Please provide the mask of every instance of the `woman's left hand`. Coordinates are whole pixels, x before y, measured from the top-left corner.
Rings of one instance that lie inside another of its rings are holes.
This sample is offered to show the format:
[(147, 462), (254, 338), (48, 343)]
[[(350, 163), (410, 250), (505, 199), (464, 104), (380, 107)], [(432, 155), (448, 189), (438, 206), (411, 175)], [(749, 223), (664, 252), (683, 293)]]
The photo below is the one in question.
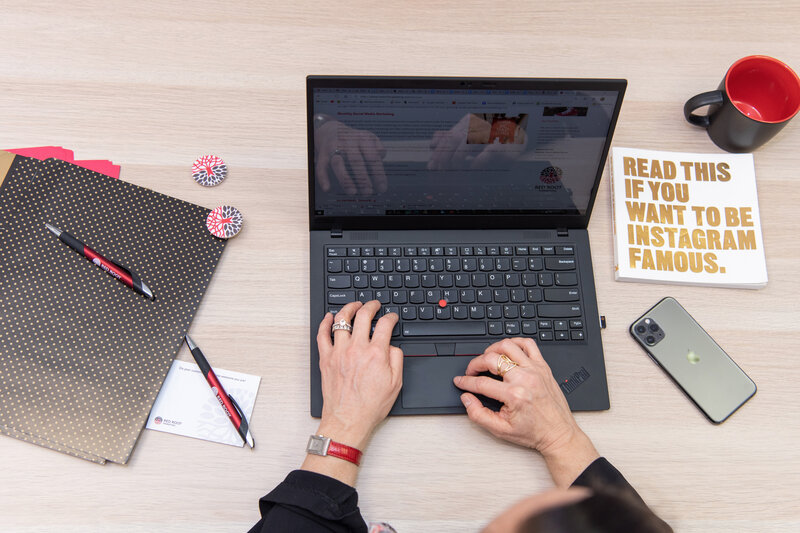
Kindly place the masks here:
[(381, 308), (379, 301), (370, 301), (363, 305), (359, 302), (349, 303), (336, 314), (335, 321), (343, 320), (352, 325), (353, 331), (337, 330), (331, 342), (331, 333), (334, 317), (328, 312), (319, 327), (317, 338), (319, 350), (323, 400), (322, 420), (320, 426), (320, 433), (335, 440), (363, 450), (376, 426), (387, 416), (401, 389), (403, 356), (401, 349), (390, 345), (392, 331), (399, 318), (395, 313), (389, 313), (379, 319), (370, 339), (371, 322)]

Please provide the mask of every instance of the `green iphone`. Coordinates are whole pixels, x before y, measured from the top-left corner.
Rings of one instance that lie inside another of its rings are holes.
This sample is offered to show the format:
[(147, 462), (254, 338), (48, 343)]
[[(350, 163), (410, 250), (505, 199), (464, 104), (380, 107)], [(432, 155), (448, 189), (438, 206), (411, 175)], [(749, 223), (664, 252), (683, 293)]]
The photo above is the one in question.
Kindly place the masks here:
[(673, 380), (712, 422), (719, 423), (724, 421), (756, 393), (756, 385), (743, 371), (674, 298), (666, 297), (637, 319), (630, 327), (630, 333), (650, 356)]

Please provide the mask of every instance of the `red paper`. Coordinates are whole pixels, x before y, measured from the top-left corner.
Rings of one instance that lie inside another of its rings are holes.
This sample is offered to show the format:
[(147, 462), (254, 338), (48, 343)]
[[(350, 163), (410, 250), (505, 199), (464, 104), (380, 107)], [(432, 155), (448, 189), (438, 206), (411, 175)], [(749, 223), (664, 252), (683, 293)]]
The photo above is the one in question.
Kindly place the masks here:
[(84, 168), (115, 178), (119, 178), (120, 170), (120, 166), (114, 165), (111, 161), (103, 160), (75, 160), (73, 163)]
[(35, 147), (12, 149), (8, 149), (7, 151), (15, 154), (42, 160), (50, 158), (55, 158), (69, 162), (74, 162), (74, 155), (73, 151), (57, 146), (44, 146), (42, 147)]
[(73, 151), (62, 147), (52, 146), (45, 146), (41, 147), (35, 147), (11, 149), (5, 151), (23, 156), (30, 157), (42, 160), (50, 158), (54, 158), (73, 163), (77, 165), (113, 178), (119, 178), (121, 168), (110, 161), (104, 160), (75, 160)]

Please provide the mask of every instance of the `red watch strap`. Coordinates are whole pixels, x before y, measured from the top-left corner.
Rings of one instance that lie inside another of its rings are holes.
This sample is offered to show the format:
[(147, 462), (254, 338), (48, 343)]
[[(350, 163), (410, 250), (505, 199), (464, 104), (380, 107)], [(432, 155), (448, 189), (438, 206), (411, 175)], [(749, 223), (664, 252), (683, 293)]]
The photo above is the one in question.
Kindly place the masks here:
[(360, 463), (360, 459), (362, 455), (361, 451), (355, 448), (331, 440), (328, 447), (327, 454), (353, 463), (358, 466)]

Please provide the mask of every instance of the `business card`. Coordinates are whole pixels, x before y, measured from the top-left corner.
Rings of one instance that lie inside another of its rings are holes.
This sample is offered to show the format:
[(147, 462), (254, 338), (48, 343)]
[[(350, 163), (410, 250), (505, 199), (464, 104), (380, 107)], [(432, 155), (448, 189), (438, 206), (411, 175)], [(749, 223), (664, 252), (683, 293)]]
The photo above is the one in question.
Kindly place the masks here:
[[(234, 428), (208, 383), (196, 364), (175, 360), (173, 363), (150, 413), (146, 428), (169, 433), (242, 447), (244, 443)], [(258, 376), (215, 368), (214, 372), (227, 393), (234, 399), (244, 413), (247, 420), (251, 418), (261, 378)]]

